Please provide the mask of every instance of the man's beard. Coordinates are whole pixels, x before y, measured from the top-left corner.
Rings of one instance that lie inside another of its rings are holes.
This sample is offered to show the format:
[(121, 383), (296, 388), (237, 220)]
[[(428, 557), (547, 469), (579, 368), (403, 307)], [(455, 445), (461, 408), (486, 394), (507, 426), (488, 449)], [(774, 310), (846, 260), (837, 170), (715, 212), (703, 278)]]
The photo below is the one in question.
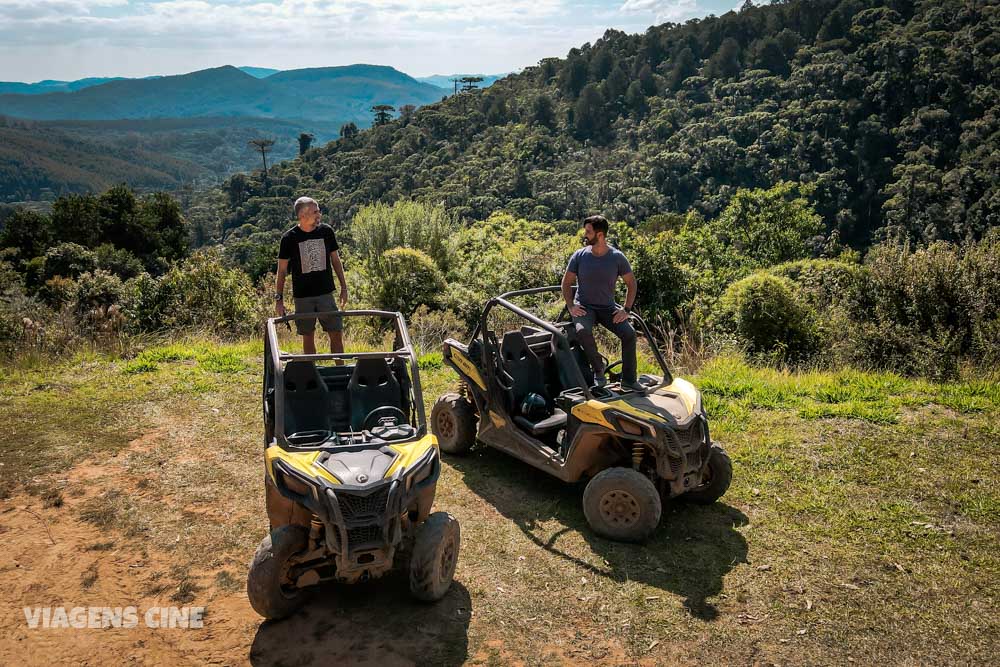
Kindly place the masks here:
[(596, 241), (596, 237), (592, 240), (585, 236), (584, 236), (582, 240), (584, 246), (593, 246)]

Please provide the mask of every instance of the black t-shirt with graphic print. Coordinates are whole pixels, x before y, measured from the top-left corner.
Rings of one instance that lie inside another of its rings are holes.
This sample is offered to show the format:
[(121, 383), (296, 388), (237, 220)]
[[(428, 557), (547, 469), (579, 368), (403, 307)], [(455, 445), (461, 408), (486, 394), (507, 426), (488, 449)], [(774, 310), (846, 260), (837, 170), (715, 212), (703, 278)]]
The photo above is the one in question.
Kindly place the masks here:
[(313, 297), (333, 293), (334, 285), (329, 253), (339, 249), (334, 230), (328, 224), (322, 223), (309, 232), (305, 232), (297, 225), (285, 232), (281, 238), (278, 257), (289, 260), (289, 272), (292, 277), (293, 294), (297, 298)]

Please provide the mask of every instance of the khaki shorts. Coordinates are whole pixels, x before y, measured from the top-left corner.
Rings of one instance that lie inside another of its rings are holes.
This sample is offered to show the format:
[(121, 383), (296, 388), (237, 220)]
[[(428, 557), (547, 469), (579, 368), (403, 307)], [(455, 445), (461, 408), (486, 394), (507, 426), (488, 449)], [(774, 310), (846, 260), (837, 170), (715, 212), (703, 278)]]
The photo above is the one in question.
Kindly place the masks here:
[[(295, 310), (296, 314), (340, 311), (332, 294), (327, 294), (313, 297), (294, 298)], [(343, 331), (343, 317), (338, 314), (331, 314), (318, 318), (324, 331)], [(317, 318), (295, 319), (296, 331), (300, 335), (314, 334)]]

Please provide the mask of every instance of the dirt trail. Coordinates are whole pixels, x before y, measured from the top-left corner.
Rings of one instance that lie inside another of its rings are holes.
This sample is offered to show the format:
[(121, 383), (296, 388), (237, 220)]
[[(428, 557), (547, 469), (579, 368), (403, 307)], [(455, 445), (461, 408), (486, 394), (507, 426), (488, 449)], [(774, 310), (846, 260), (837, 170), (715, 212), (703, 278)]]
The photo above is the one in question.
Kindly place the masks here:
[[(322, 589), (316, 599), (301, 612), (281, 622), (263, 623), (250, 607), (242, 584), (245, 570), (239, 569), (223, 587), (211, 576), (190, 571), (174, 552), (156, 549), (141, 537), (128, 536), (120, 526), (102, 528), (80, 518), (94, 498), (116, 492), (142, 500), (149, 490), (123, 463), (129, 454), (149, 452), (164, 432), (152, 431), (130, 443), (128, 450), (103, 461), (87, 460), (44, 483), (61, 488), (61, 505), (46, 507), (41, 497), (21, 493), (0, 503), (0, 530), (6, 554), (0, 566), (0, 598), (7, 602), (0, 610), (0, 664), (162, 665), (313, 664), (404, 665), (427, 664), (461, 664), (466, 659), (467, 631), (472, 612), (468, 591), (457, 583), (443, 602), (431, 607), (410, 600), (406, 580), (397, 575), (362, 587), (348, 596), (335, 586)], [(125, 607), (136, 607), (137, 623), (131, 628), (29, 627), (24, 608)], [(151, 607), (205, 607), (202, 628), (147, 628), (145, 614)], [(170, 507), (197, 521), (206, 508)], [(177, 584), (178, 571), (194, 585), (185, 597)]]

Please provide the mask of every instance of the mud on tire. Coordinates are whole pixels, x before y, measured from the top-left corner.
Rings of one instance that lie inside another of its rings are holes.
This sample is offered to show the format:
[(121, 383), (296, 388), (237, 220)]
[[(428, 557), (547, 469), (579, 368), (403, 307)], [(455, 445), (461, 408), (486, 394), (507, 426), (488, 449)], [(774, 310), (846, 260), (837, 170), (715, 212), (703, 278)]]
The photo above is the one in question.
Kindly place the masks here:
[(418, 599), (426, 601), (435, 601), (441, 599), (447, 592), (453, 580), (460, 549), (460, 527), (458, 521), (451, 515), (445, 512), (436, 512), (429, 515), (427, 520), (418, 527), (409, 561), (409, 576), (411, 593)]
[(250, 564), (247, 582), (247, 592), (251, 605), (258, 614), (267, 619), (280, 619), (292, 613), (304, 603), (308, 596), (308, 590), (291, 588), (285, 580), (289, 558), (305, 549), (308, 542), (308, 533), (304, 527), (296, 525), (285, 525), (274, 530), (262, 540)]
[(431, 428), (438, 440), (439, 445), (442, 451), (449, 454), (458, 455), (467, 453), (475, 443), (477, 418), (474, 407), (466, 398), (455, 392), (450, 392), (439, 397), (432, 408), (431, 417)]
[(587, 484), (583, 496), (583, 507), (585, 516), (592, 529), (601, 536), (617, 541), (638, 542), (646, 540), (653, 532), (659, 523), (662, 511), (660, 495), (651, 480), (633, 469), (615, 466), (600, 472)]

